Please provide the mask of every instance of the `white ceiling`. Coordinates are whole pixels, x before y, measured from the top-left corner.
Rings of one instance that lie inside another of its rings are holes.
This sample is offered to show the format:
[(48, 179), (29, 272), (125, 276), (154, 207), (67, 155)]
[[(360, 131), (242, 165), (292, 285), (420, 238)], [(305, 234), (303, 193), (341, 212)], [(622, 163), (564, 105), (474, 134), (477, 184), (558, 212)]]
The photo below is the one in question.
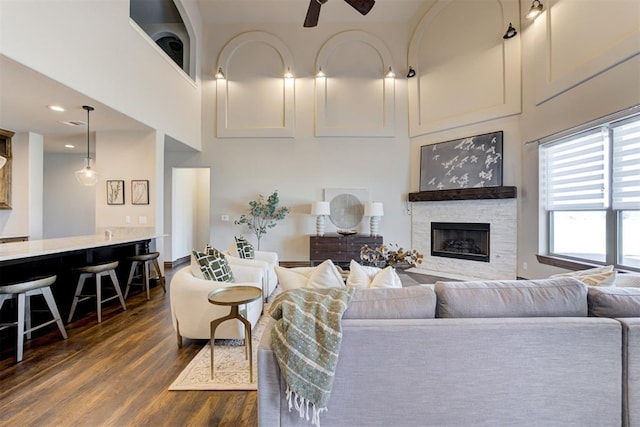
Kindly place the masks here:
[[(302, 26), (310, 0), (197, 0), (204, 23), (298, 23)], [(364, 17), (343, 0), (329, 0), (321, 8), (319, 25), (331, 23), (398, 22), (407, 22), (415, 15), (426, 0), (376, 0), (375, 7)]]
[[(96, 131), (115, 130), (131, 131), (138, 130), (150, 130), (147, 126), (39, 73), (0, 54), (0, 127), (16, 132), (34, 132), (45, 136), (45, 152), (69, 152), (64, 146), (67, 142), (75, 143), (76, 149), (71, 152), (86, 152), (86, 127), (87, 113), (81, 106), (89, 105), (95, 108), (90, 117), (90, 129), (92, 133)], [(55, 112), (46, 107), (53, 104), (62, 106), (67, 110), (63, 112)], [(65, 121), (80, 121), (84, 125), (72, 126), (61, 123)]]
[[(84, 152), (86, 148), (86, 125), (72, 126), (60, 123), (64, 121), (77, 121), (86, 122), (86, 112), (81, 105), (92, 105), (95, 109), (90, 118), (91, 131), (139, 131), (150, 130), (147, 126), (47, 77), (40, 74), (0, 54), (0, 127), (17, 132), (34, 132), (45, 136), (45, 152), (70, 152), (63, 145), (70, 142), (77, 146), (72, 152)], [(197, 0), (204, 23), (299, 23), (301, 29), (310, 0)], [(408, 22), (428, 0), (378, 0), (367, 16), (363, 16), (342, 0), (329, 0), (321, 9), (319, 25), (336, 23), (393, 22)], [(59, 113), (49, 110), (47, 106), (54, 104), (66, 107), (66, 112)], [(167, 0), (144, 0), (151, 4)], [(315, 31), (312, 27), (302, 31)]]

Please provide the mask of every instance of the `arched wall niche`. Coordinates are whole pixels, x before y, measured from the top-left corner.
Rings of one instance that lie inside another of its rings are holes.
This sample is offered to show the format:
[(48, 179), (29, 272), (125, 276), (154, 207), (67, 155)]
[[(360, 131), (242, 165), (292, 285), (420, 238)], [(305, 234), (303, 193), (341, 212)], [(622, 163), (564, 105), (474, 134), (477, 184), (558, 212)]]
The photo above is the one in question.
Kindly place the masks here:
[(347, 31), (338, 34), (327, 40), (318, 53), (316, 64), (316, 71), (322, 70), (323, 76), (316, 76), (316, 108), (315, 135), (322, 137), (395, 137), (395, 82), (393, 78), (385, 78), (386, 71), (392, 66), (392, 56), (385, 43), (371, 34), (361, 31)]
[(294, 78), (284, 78), (285, 72), (295, 73), (292, 54), (287, 46), (277, 37), (268, 33), (256, 31), (241, 34), (232, 39), (222, 50), (218, 59), (218, 67), (224, 71), (225, 78), (216, 80), (217, 94), (217, 136), (221, 138), (248, 137), (273, 138), (282, 137), (294, 137)]
[(457, 2), (449, 0), (439, 0), (421, 19), (410, 41), (408, 56), (409, 65), (415, 70), (416, 76), (408, 80), (409, 114), (409, 130), (412, 137), (517, 114), (521, 113), (521, 94), (520, 35), (507, 40), (501, 38), (510, 22), (520, 23), (518, 2), (503, 0), (489, 0), (481, 2)]

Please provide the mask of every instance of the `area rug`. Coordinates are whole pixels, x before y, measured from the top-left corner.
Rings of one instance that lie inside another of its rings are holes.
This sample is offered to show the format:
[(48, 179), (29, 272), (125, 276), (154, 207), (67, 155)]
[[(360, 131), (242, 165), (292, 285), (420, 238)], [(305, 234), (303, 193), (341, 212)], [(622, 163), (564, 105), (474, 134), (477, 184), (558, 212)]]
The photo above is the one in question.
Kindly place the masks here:
[(210, 373), (210, 344), (205, 345), (170, 386), (168, 390), (257, 390), (257, 351), (259, 342), (270, 317), (264, 313), (252, 331), (253, 373), (253, 382), (250, 382), (249, 367), (249, 360), (245, 358), (244, 340), (215, 340), (214, 366), (214, 378), (212, 379)]

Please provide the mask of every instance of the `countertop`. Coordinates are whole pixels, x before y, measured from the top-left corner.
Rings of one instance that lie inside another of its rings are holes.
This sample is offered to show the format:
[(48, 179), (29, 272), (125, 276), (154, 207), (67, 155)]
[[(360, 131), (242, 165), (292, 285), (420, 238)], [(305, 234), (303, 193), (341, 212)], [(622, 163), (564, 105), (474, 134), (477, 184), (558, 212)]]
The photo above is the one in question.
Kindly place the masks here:
[(167, 236), (163, 234), (147, 233), (142, 233), (138, 234), (130, 234), (121, 236), (115, 235), (108, 239), (105, 235), (90, 235), (61, 238), (38, 240), (33, 240), (22, 242), (5, 243), (0, 245), (0, 262), (32, 257), (62, 253), (70, 251), (89, 249), (153, 239)]

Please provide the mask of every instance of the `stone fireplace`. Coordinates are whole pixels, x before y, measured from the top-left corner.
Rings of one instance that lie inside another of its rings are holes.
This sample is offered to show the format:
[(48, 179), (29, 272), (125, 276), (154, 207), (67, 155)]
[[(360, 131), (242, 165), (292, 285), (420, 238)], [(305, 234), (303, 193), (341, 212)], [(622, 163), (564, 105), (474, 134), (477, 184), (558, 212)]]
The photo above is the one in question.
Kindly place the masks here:
[[(514, 187), (499, 187), (492, 189), (470, 189), (431, 191), (410, 194), (412, 223), (412, 247), (425, 255), (424, 262), (417, 267), (432, 275), (466, 280), (473, 279), (515, 279), (517, 268), (517, 204)], [(445, 228), (440, 235), (433, 240), (432, 233), (433, 228)], [(505, 188), (514, 190), (505, 196), (495, 196), (498, 191)], [(486, 253), (479, 255), (471, 252), (483, 252), (486, 244)], [(474, 239), (472, 243), (467, 239)]]

